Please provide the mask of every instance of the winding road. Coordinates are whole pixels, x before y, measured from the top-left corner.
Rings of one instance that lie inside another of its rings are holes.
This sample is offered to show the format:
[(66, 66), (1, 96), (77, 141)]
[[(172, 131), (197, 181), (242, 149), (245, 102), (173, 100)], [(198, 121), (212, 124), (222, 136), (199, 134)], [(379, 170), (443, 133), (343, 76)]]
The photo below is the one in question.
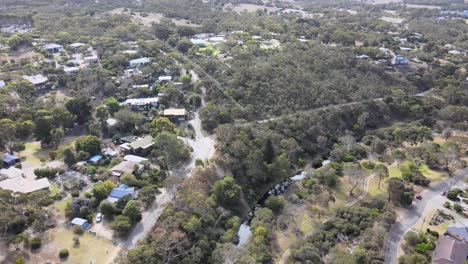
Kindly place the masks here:
[(415, 202), (409, 209), (405, 210), (398, 223), (394, 224), (387, 235), (384, 247), (385, 263), (392, 264), (397, 263), (398, 253), (403, 236), (410, 228), (416, 224), (423, 214), (427, 205), (442, 192), (447, 190), (468, 176), (468, 168), (465, 168), (458, 173), (453, 177), (434, 186), (427, 189), (422, 196), (422, 200)]

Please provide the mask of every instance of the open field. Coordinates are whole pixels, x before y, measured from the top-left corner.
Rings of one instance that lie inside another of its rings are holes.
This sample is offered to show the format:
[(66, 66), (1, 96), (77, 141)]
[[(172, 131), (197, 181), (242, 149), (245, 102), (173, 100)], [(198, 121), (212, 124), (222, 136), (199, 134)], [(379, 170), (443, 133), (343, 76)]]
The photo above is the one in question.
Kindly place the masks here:
[[(117, 8), (110, 11), (104, 13), (115, 15), (116, 14), (123, 14), (131, 16), (133, 20), (137, 23), (142, 24), (147, 27), (151, 26), (152, 23), (160, 23), (161, 19), (165, 16), (161, 13), (143, 13), (127, 11), (126, 12), (124, 8)], [(196, 24), (191, 22), (191, 21), (183, 19), (170, 19), (178, 26), (199, 26)]]
[[(80, 244), (78, 246), (74, 246), (74, 241), (72, 240), (76, 235), (70, 230), (59, 227), (48, 231), (43, 239), (43, 247), (37, 252), (30, 254), (29, 263), (48, 263), (46, 262), (59, 263), (57, 262), (75, 264), (100, 263), (110, 263), (116, 251), (118, 251), (119, 247), (114, 246), (110, 241), (98, 238), (89, 234), (85, 234), (79, 237)], [(71, 255), (65, 260), (60, 260), (58, 256), (58, 251), (65, 248), (68, 249)]]
[(230, 5), (226, 5), (224, 8), (224, 12), (225, 11), (231, 10), (235, 12), (240, 13), (244, 11), (249, 12), (255, 12), (258, 10), (267, 10), (267, 12), (275, 12), (279, 10), (280, 10), (280, 8), (262, 5), (250, 4), (239, 4), (234, 6)]

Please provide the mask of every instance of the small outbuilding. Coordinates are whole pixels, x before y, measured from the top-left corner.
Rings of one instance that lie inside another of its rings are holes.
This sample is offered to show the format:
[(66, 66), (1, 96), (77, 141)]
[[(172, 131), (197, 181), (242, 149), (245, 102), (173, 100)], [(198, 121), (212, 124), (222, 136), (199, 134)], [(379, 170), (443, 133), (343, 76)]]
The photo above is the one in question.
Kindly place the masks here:
[(89, 225), (89, 224), (88, 220), (80, 218), (76, 217), (78, 218), (74, 218), (70, 223), (70, 225), (75, 226), (79, 226), (83, 228), (84, 229), (86, 229)]
[(95, 155), (89, 159), (88, 162), (90, 164), (95, 164), (99, 162), (103, 157), (100, 155)]
[(3, 157), (3, 167), (6, 168), (10, 168), (8, 167), (13, 166), (17, 163), (20, 163), (20, 158), (12, 154), (8, 153), (5, 153)]

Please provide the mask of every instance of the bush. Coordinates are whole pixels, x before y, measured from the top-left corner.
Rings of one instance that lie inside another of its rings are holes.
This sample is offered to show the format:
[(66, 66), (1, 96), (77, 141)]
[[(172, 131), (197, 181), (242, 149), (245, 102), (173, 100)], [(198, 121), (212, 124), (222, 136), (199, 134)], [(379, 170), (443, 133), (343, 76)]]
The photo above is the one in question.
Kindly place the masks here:
[(16, 256), (15, 258), (15, 262), (13, 263), (18, 264), (23, 264), (25, 263), (25, 259), (21, 256)]
[(74, 197), (79, 197), (79, 191), (75, 190), (74, 190), (72, 191), (71, 192), (71, 196)]
[(69, 255), (69, 251), (66, 249), (61, 249), (59, 252), (59, 257), (63, 259), (68, 257)]
[(30, 248), (33, 250), (35, 250), (41, 247), (42, 242), (41, 238), (37, 237), (33, 237), (35, 238), (32, 238), (30, 244)]
[(73, 232), (78, 235), (82, 235), (84, 232), (83, 228), (81, 226), (77, 225), (76, 224), (73, 228)]
[(56, 177), (56, 175), (64, 173), (62, 172), (64, 171), (58, 168), (52, 168), (46, 167), (48, 168), (39, 168), (34, 170), (34, 174), (39, 178), (47, 178), (52, 179)]
[(463, 192), (462, 190), (457, 188), (454, 188), (450, 190), (447, 193), (447, 197), (448, 199), (453, 201), (457, 201), (459, 200), (458, 195)]
[(371, 170), (374, 169), (375, 165), (375, 163), (371, 161), (366, 160), (362, 162), (362, 166), (367, 169)]
[(445, 202), (443, 206), (448, 209), (451, 209), (451, 205), (450, 202), (446, 201), (448, 202)]
[(343, 158), (343, 162), (353, 162), (357, 159), (351, 154), (346, 154)]
[(461, 213), (463, 210), (463, 208), (458, 204), (454, 204), (453, 208), (457, 213)]

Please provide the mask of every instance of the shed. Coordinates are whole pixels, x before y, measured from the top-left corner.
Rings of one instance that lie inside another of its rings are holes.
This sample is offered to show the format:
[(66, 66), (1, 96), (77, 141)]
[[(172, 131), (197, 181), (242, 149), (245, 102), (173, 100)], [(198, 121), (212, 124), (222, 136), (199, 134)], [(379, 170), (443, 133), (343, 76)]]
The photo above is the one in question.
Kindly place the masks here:
[(76, 225), (82, 227), (84, 229), (86, 229), (89, 225), (89, 224), (88, 220), (80, 218), (76, 217), (78, 218), (74, 218), (70, 223), (70, 224), (75, 226)]
[(142, 163), (140, 162), (148, 161), (148, 159), (138, 156), (132, 155), (126, 155), (125, 157), (124, 155), (124, 160), (131, 161), (137, 163)]
[(5, 153), (5, 155), (3, 157), (3, 167), (8, 168), (11, 166), (14, 166), (15, 164), (20, 162), (20, 158), (14, 155), (9, 153)]
[(103, 157), (100, 155), (95, 155), (89, 159), (88, 162), (88, 163), (93, 164), (99, 162)]

